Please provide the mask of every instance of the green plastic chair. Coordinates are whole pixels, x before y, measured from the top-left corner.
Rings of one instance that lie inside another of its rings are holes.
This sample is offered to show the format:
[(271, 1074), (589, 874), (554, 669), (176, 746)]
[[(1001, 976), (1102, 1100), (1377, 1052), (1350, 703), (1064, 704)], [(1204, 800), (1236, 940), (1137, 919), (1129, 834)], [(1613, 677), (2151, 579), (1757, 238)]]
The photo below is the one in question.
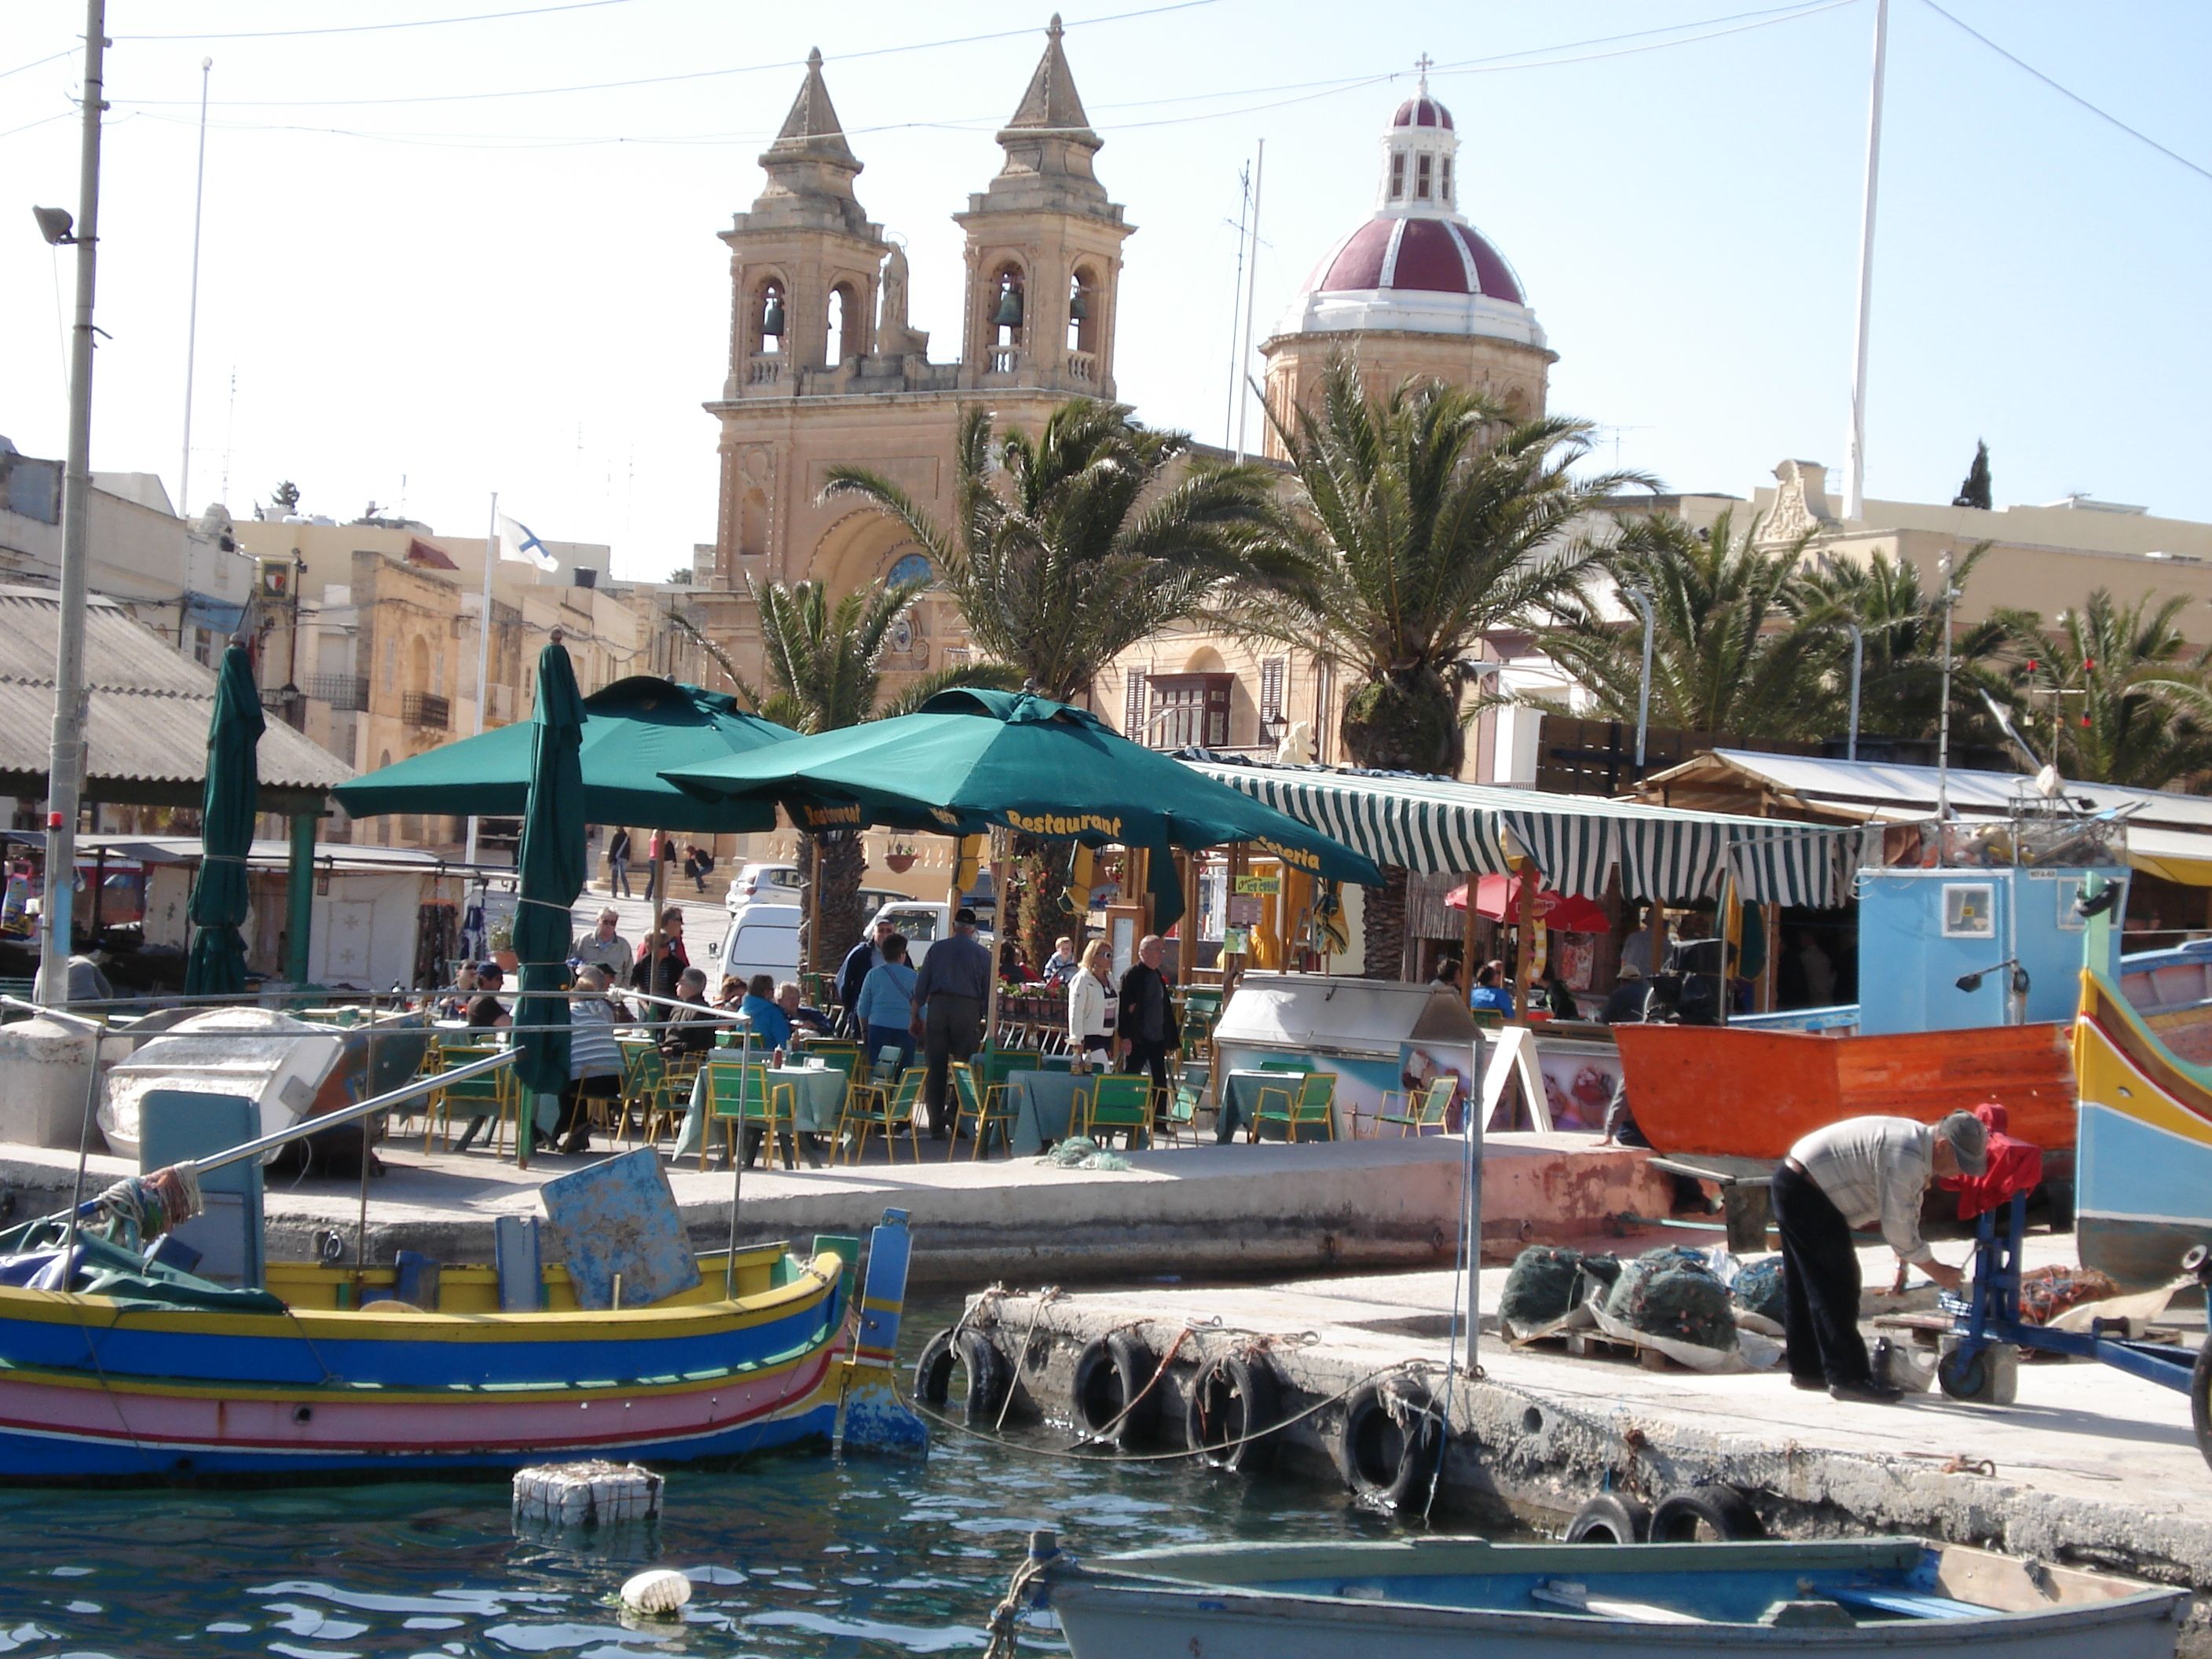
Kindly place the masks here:
[(1124, 1132), (1127, 1146), (1133, 1147), (1140, 1133), (1149, 1146), (1152, 1127), (1152, 1083), (1146, 1075), (1108, 1073), (1098, 1076), (1085, 1115), (1085, 1134), (1096, 1142), (1102, 1129), (1108, 1133)]
[[(1316, 1126), (1322, 1127), (1324, 1139), (1334, 1139), (1334, 1094), (1336, 1076), (1332, 1073), (1312, 1072), (1302, 1078), (1296, 1091), (1264, 1085), (1259, 1091), (1249, 1139), (1258, 1141), (1263, 1124), (1273, 1122), (1283, 1124), (1285, 1141), (1297, 1141), (1299, 1129)], [(1279, 1103), (1279, 1108), (1270, 1109), (1270, 1100)]]
[(876, 1087), (850, 1091), (840, 1127), (840, 1139), (846, 1145), (850, 1163), (858, 1164), (863, 1157), (869, 1136), (879, 1129), (884, 1138), (889, 1162), (896, 1163), (896, 1135), (902, 1130), (908, 1134), (915, 1161), (921, 1161), (914, 1115), (923, 1094), (927, 1067), (908, 1066), (889, 1091)]
[[(709, 1060), (704, 1067), (708, 1091), (705, 1103), (708, 1132), (719, 1122), (732, 1161), (739, 1155), (740, 1131), (761, 1130), (766, 1139), (770, 1164), (780, 1139), (787, 1168), (797, 1168), (794, 1137), (796, 1090), (788, 1083), (769, 1084), (766, 1066)], [(706, 1170), (708, 1133), (702, 1132), (698, 1167)]]
[(983, 1080), (987, 1086), (1002, 1086), (1010, 1074), (1015, 1071), (1042, 1069), (1043, 1055), (1042, 1049), (1026, 1048), (1007, 1048), (990, 1051), (969, 1063), (971, 1066), (980, 1063)]
[[(1442, 1132), (1448, 1127), (1448, 1111), (1457, 1091), (1457, 1079), (1448, 1073), (1432, 1079), (1426, 1089), (1413, 1096), (1399, 1091), (1384, 1091), (1376, 1121), (1377, 1126), (1392, 1125), (1400, 1127), (1401, 1137), (1425, 1134), (1432, 1130)], [(1392, 1100), (1399, 1102), (1399, 1110), (1394, 1114), (1389, 1109)]]
[[(501, 1067), (440, 1086), (430, 1097), (423, 1146), (425, 1154), (442, 1127), (449, 1147), (453, 1115), (471, 1119), (489, 1115), (495, 1118), (489, 1145), (496, 1158), (515, 1102), (516, 1091), (512, 1067)], [(452, 1069), (505, 1052), (500, 1045), (441, 1044), (441, 1069)]]
[(1196, 1141), (1195, 1116), (1204, 1102), (1205, 1086), (1202, 1072), (1196, 1079), (1187, 1070), (1169, 1090), (1159, 1122), (1172, 1143), (1180, 1144), (1186, 1133), (1195, 1145)]
[(970, 1063), (954, 1063), (950, 1066), (957, 1102), (955, 1121), (946, 1155), (949, 1163), (956, 1152), (962, 1123), (971, 1120), (975, 1126), (971, 1160), (982, 1157), (995, 1125), (1011, 1155), (1011, 1126), (1012, 1113), (1007, 1103), (1008, 1090), (1004, 1083), (988, 1083), (979, 1087)]

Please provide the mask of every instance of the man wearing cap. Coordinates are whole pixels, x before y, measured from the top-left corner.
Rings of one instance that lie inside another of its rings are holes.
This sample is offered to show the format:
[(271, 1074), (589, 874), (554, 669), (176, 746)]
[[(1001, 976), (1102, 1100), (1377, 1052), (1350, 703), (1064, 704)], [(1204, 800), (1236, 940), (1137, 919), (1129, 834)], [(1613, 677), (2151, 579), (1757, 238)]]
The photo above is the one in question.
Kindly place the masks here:
[(488, 959), (477, 964), (476, 973), (477, 995), (469, 1006), (466, 1023), (471, 1029), (498, 1029), (512, 1025), (511, 1017), (498, 997), (503, 987), (503, 970), (496, 961)]
[(927, 1063), (925, 1097), (933, 1137), (942, 1140), (949, 1136), (956, 1116), (947, 1098), (950, 1060), (968, 1060), (979, 1048), (993, 966), (991, 953), (975, 937), (977, 921), (974, 909), (963, 906), (956, 912), (952, 933), (931, 945), (918, 972), (914, 994), (915, 1032), (924, 1043)]
[(1808, 1389), (1826, 1389), (1835, 1399), (1884, 1403), (1898, 1401), (1902, 1391), (1875, 1380), (1859, 1325), (1861, 1274), (1850, 1231), (1876, 1225), (1902, 1262), (1916, 1264), (1942, 1288), (1957, 1289), (1963, 1273), (1937, 1260), (1920, 1236), (1919, 1212), (1930, 1179), (1981, 1175), (1987, 1164), (1987, 1128), (1973, 1114), (1954, 1111), (1933, 1127), (1904, 1117), (1873, 1115), (1846, 1119), (1798, 1139), (1772, 1179), (1771, 1193), (1784, 1259), (1787, 1353), (1793, 1386)]

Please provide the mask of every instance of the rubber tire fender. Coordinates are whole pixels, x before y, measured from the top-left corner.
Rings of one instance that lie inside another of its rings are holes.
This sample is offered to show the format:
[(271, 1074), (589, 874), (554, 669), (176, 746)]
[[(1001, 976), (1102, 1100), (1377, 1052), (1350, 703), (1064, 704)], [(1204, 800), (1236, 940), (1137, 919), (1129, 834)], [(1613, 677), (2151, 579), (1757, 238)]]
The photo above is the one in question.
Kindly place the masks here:
[(1187, 1394), (1184, 1422), (1185, 1442), (1208, 1467), (1231, 1473), (1255, 1473), (1270, 1460), (1282, 1418), (1282, 1386), (1273, 1367), (1262, 1358), (1224, 1354), (1202, 1364), (1193, 1376)]
[(1012, 1382), (1004, 1358), (986, 1334), (972, 1328), (949, 1328), (931, 1337), (915, 1362), (913, 1377), (914, 1396), (926, 1407), (941, 1413), (948, 1411), (953, 1371), (957, 1366), (966, 1380), (965, 1398), (959, 1415), (969, 1426), (989, 1426), (994, 1424)]
[(2190, 1390), (2193, 1428), (2199, 1449), (2209, 1465), (2212, 1465), (2212, 1334), (2208, 1335), (2192, 1366)]
[(1639, 1501), (1612, 1492), (1603, 1492), (1589, 1499), (1573, 1515), (1562, 1540), (1566, 1543), (1629, 1544), (1647, 1542), (1651, 1535), (1652, 1514), (1649, 1507)]
[(1093, 1441), (1122, 1449), (1150, 1439), (1157, 1428), (1160, 1413), (1160, 1390), (1152, 1385), (1160, 1364), (1148, 1346), (1128, 1332), (1115, 1332), (1087, 1343), (1076, 1361), (1072, 1384), (1072, 1414), (1077, 1426)]
[(1647, 1537), (1651, 1543), (1698, 1541), (1699, 1524), (1710, 1529), (1719, 1540), (1730, 1541), (1765, 1538), (1765, 1528), (1746, 1498), (1736, 1487), (1717, 1483), (1675, 1492), (1662, 1499), (1650, 1515)]
[(1419, 1383), (1388, 1378), (1364, 1384), (1347, 1399), (1338, 1449), (1340, 1468), (1352, 1491), (1361, 1498), (1393, 1510), (1401, 1507), (1417, 1487), (1424, 1493), (1437, 1464), (1443, 1429), (1428, 1390)]

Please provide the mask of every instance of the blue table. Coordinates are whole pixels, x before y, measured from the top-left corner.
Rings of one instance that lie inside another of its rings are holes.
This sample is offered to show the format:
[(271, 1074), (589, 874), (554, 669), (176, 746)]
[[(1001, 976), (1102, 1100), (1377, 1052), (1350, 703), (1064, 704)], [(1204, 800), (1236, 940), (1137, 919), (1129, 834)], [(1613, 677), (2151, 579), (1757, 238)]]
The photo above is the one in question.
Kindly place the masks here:
[(1079, 1078), (1064, 1070), (1013, 1072), (1006, 1079), (1008, 1107), (1012, 1114), (1011, 1152), (1013, 1156), (1033, 1156), (1042, 1152), (1048, 1144), (1065, 1139), (1076, 1131), (1077, 1097), (1079, 1091), (1087, 1102), (1091, 1077)]

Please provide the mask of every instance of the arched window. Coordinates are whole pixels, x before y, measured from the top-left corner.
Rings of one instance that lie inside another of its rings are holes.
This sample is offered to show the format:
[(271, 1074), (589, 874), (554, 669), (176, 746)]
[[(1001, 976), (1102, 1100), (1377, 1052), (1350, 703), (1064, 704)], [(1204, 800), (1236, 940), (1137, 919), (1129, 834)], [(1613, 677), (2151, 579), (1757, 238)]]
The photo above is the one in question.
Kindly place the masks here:
[(1025, 308), (1023, 273), (1018, 266), (1010, 264), (1002, 267), (994, 277), (987, 303), (989, 307), (986, 320), (991, 342), (1000, 347), (1018, 347), (1023, 341)]
[(842, 364), (850, 351), (847, 340), (848, 319), (856, 315), (856, 304), (847, 285), (841, 284), (830, 290), (826, 315), (827, 343), (824, 362), (833, 369)]
[(895, 562), (886, 578), (887, 584), (894, 586), (915, 581), (934, 581), (934, 569), (927, 556), (918, 552), (904, 555)]
[[(1080, 266), (1073, 273), (1068, 306), (1068, 346), (1072, 353), (1095, 354), (1099, 348), (1101, 289), (1096, 271), (1089, 266)], [(1094, 368), (1082, 378), (1096, 378)]]
[(762, 356), (781, 353), (787, 326), (784, 289), (780, 282), (770, 278), (763, 283), (757, 291), (752, 321), (757, 352)]

